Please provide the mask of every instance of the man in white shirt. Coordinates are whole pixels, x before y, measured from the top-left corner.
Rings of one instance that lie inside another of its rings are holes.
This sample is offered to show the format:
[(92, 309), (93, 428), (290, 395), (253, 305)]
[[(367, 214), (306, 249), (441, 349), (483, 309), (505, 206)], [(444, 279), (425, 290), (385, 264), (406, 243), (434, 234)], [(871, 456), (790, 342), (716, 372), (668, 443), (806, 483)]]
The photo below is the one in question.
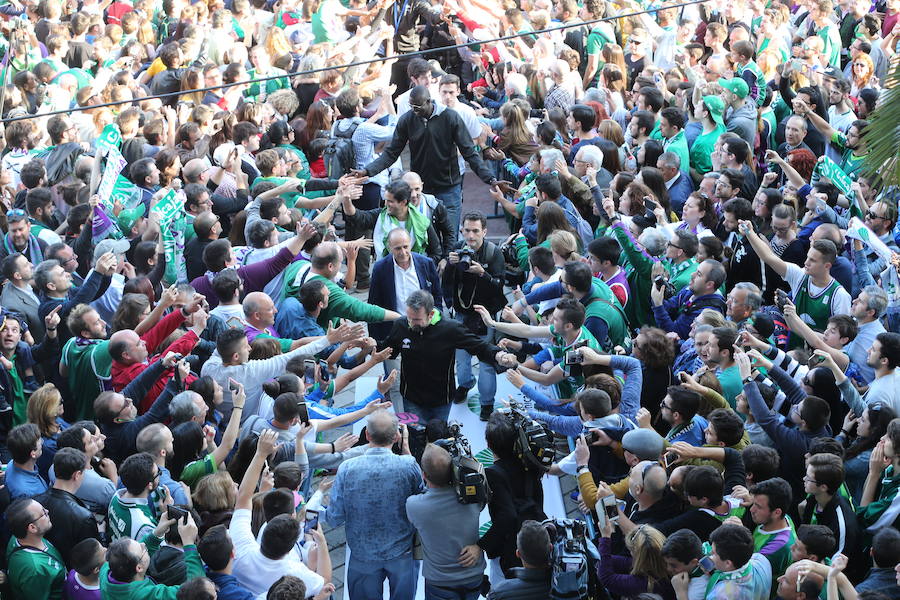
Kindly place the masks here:
[[(481, 137), (483, 130), (481, 122), (472, 107), (462, 103), (458, 99), (460, 92), (460, 78), (452, 74), (444, 74), (439, 81), (439, 97), (442, 104), (458, 113), (474, 143), (477, 138)], [(465, 173), (465, 160), (457, 153), (457, 160), (459, 164), (461, 174)]]
[[(412, 241), (410, 233), (405, 228), (395, 228), (389, 232), (386, 239), (389, 255), (376, 262), (373, 268), (368, 303), (391, 310), (405, 311), (406, 301), (411, 293), (422, 288), (429, 291), (435, 299), (435, 306), (439, 307), (443, 304), (440, 280), (434, 261), (423, 255), (411, 251)], [(385, 339), (393, 323), (370, 323), (369, 328), (370, 335), (377, 339)], [(389, 399), (393, 402), (396, 412), (402, 412), (402, 403), (398, 409), (398, 401), (403, 402), (399, 397), (399, 380), (390, 391)], [(400, 367), (399, 358), (384, 361), (385, 375)]]
[(438, 97), (438, 90), (435, 85), (436, 78), (444, 74), (442, 72), (438, 74), (433, 72), (432, 65), (427, 61), (421, 58), (415, 58), (410, 60), (407, 66), (407, 74), (410, 81), (410, 86), (408, 90), (398, 96), (395, 101), (396, 105), (396, 114), (398, 118), (407, 112), (411, 110), (409, 99), (412, 89), (419, 85), (428, 87), (432, 97)]
[(239, 488), (235, 508), (229, 528), (235, 555), (233, 573), (239, 583), (254, 595), (265, 594), (273, 583), (284, 575), (294, 575), (304, 581), (307, 596), (315, 596), (330, 581), (332, 572), (330, 556), (327, 551), (327, 543), (320, 527), (312, 530), (316, 545), (316, 570), (312, 571), (300, 560), (293, 549), (301, 533), (301, 524), (293, 516), (284, 514), (276, 516), (268, 522), (259, 542), (254, 538), (251, 527), (252, 498), (266, 458), (276, 450), (277, 433), (267, 430), (260, 435), (256, 452), (246, 472)]

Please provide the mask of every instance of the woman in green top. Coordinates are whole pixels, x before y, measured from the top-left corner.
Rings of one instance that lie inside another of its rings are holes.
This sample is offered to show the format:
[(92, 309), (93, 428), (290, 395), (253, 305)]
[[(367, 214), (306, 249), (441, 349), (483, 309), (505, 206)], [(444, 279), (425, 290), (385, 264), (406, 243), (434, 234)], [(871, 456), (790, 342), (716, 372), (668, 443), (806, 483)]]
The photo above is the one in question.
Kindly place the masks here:
[[(234, 408), (227, 427), (218, 446), (214, 443), (215, 429), (211, 427), (202, 427), (194, 420), (178, 425), (172, 430), (173, 438), (173, 455), (169, 463), (170, 472), (173, 479), (182, 481), (193, 489), (196, 484), (203, 476), (216, 472), (225, 460), (237, 440), (242, 412), (246, 397), (243, 386), (234, 380), (230, 380)], [(197, 393), (194, 404), (203, 405), (203, 416), (206, 412), (205, 403)], [(205, 455), (205, 450), (211, 447), (213, 451)]]

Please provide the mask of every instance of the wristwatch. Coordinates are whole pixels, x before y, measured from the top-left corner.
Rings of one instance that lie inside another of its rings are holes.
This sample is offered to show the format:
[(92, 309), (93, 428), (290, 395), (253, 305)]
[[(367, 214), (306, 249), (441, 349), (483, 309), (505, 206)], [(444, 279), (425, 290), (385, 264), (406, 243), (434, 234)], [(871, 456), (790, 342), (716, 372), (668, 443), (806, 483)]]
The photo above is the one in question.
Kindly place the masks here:
[(756, 380), (755, 376), (751, 374), (743, 379), (742, 383), (746, 385), (747, 384), (752, 382)]

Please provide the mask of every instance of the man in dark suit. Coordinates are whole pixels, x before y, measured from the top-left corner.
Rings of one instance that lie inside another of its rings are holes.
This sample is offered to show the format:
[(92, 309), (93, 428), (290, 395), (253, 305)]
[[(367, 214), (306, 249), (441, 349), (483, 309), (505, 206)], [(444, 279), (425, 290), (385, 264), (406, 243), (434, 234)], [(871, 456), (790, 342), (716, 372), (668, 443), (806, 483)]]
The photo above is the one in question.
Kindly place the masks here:
[(32, 288), (33, 278), (33, 265), (23, 254), (16, 252), (3, 259), (2, 270), (3, 276), (6, 282), (0, 295), (0, 303), (5, 309), (22, 314), (35, 341), (41, 341), (44, 337), (45, 329), (43, 321), (38, 315), (39, 299)]
[[(440, 278), (433, 260), (426, 256), (411, 251), (412, 239), (406, 228), (395, 228), (386, 236), (389, 255), (377, 261), (373, 267), (368, 302), (392, 311), (404, 312), (406, 299), (412, 291), (419, 289), (429, 291), (434, 298), (436, 308), (440, 310), (443, 302), (441, 292)], [(390, 331), (392, 322), (370, 323), (369, 328), (370, 335), (377, 339), (384, 339)], [(390, 391), (390, 397), (396, 410), (402, 411), (402, 401), (399, 394), (399, 379)], [(399, 359), (390, 359), (385, 362), (386, 375), (395, 368), (399, 370)], [(398, 399), (401, 405), (398, 409)]]
[(669, 194), (671, 209), (680, 217), (682, 213), (683, 207), (687, 199), (694, 190), (693, 183), (690, 176), (681, 170), (681, 159), (676, 153), (667, 151), (661, 154), (657, 161), (657, 167), (663, 175), (664, 181)]

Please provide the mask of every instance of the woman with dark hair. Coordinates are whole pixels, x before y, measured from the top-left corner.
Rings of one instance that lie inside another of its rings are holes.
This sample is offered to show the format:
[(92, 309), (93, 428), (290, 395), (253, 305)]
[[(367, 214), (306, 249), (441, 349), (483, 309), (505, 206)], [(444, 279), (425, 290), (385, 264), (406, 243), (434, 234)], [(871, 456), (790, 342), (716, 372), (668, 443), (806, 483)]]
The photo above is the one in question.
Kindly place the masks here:
[(549, 120), (544, 120), (536, 126), (535, 139), (542, 149), (556, 148), (557, 150), (562, 145), (558, 134), (557, 127)]
[(754, 224), (759, 235), (769, 238), (772, 233), (772, 212), (776, 206), (782, 203), (783, 199), (782, 195), (778, 190), (771, 188), (760, 188), (757, 192), (753, 199), (752, 206), (754, 213)]
[[(834, 437), (847, 447), (844, 456), (845, 482), (855, 504), (859, 504), (868, 470), (869, 461), (873, 450), (886, 433), (889, 423), (897, 417), (896, 413), (888, 406), (879, 402), (870, 406), (858, 417), (851, 412), (846, 415), (839, 434)], [(855, 425), (855, 435), (851, 434)]]
[(832, 432), (840, 431), (844, 418), (848, 411), (848, 406), (843, 401), (833, 373), (826, 367), (817, 367), (809, 370), (803, 378), (802, 383), (807, 394), (821, 398), (828, 403), (830, 410), (830, 417), (829, 424)]
[(205, 417), (205, 423), (214, 427), (218, 430), (223, 415), (217, 408), (222, 404), (224, 396), (222, 387), (216, 380), (205, 374), (192, 382), (188, 387), (188, 389), (200, 395), (203, 399), (207, 407), (207, 413)]
[(675, 343), (663, 330), (655, 327), (644, 326), (640, 330), (638, 335), (634, 341), (632, 356), (641, 361), (643, 374), (643, 385), (641, 391), (641, 406), (647, 409), (651, 414), (651, 422), (656, 422), (657, 415), (660, 411), (660, 403), (666, 395), (668, 387), (677, 384), (673, 377), (672, 370), (676, 355)]
[(659, 157), (664, 151), (663, 144), (655, 140), (650, 139), (650, 140), (645, 141), (638, 151), (636, 157), (638, 169), (645, 166), (656, 166)]
[(281, 120), (275, 120), (269, 127), (263, 137), (261, 144), (261, 150), (268, 148), (284, 149), (291, 153), (300, 161), (300, 165), (295, 177), (303, 179), (308, 179), (312, 177), (309, 170), (309, 163), (305, 154), (301, 149), (294, 145), (295, 137), (295, 130), (285, 122)]
[(724, 264), (724, 245), (718, 238), (713, 235), (707, 235), (698, 238), (699, 245), (696, 257), (697, 262), (700, 263), (708, 259), (715, 260)]
[(635, 180), (642, 183), (652, 191), (652, 199), (664, 208), (666, 219), (671, 220), (675, 216), (672, 212), (669, 194), (665, 184), (665, 180), (661, 171), (654, 166), (645, 166), (639, 172)]
[(690, 230), (701, 239), (708, 236), (712, 236), (712, 230), (717, 224), (718, 219), (713, 200), (695, 191), (688, 197), (682, 210), (682, 220), (676, 228)]
[(155, 163), (160, 172), (160, 187), (166, 187), (171, 185), (172, 180), (179, 177), (181, 168), (181, 161), (177, 150), (173, 148), (164, 148), (156, 154)]
[(537, 245), (543, 245), (549, 247), (548, 237), (555, 231), (559, 230), (563, 230), (573, 234), (578, 239), (577, 233), (568, 221), (564, 211), (559, 205), (554, 202), (543, 202), (538, 207), (536, 212), (537, 222)]
[(125, 293), (122, 298), (113, 317), (112, 324), (113, 332), (129, 329), (136, 330), (141, 322), (150, 315), (152, 306), (151, 301), (148, 296), (142, 293)]
[[(172, 477), (183, 482), (193, 489), (202, 477), (215, 472), (221, 467), (236, 442), (240, 425), (240, 421), (246, 396), (242, 385), (238, 384), (238, 389), (231, 394), (234, 407), (227, 427), (222, 437), (222, 443), (217, 447), (213, 440), (213, 429), (205, 428), (193, 421), (180, 424), (173, 429), (173, 455), (168, 464)], [(213, 448), (211, 452), (205, 454), (205, 449)]]
[(323, 135), (327, 137), (331, 129), (333, 122), (333, 111), (330, 105), (325, 102), (320, 100), (313, 103), (308, 110), (305, 121), (305, 128), (301, 131), (299, 136), (295, 136), (294, 144), (303, 150), (309, 156), (309, 144), (317, 138)]

